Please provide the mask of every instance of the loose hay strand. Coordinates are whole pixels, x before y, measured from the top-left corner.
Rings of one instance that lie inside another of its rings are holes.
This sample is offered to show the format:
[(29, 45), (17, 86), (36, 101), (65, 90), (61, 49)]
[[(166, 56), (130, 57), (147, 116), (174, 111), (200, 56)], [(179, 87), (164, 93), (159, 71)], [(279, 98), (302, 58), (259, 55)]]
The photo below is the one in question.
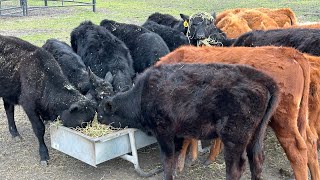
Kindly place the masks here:
[(202, 44), (206, 46), (213, 46), (211, 45), (219, 46), (223, 46), (223, 44), (221, 42), (217, 41), (214, 39), (213, 39), (209, 36), (208, 38), (201, 40), (197, 41), (197, 45), (198, 47), (202, 45)]
[(72, 129), (84, 134), (88, 136), (96, 138), (96, 137), (100, 137), (120, 130), (123, 128), (116, 128), (110, 125), (107, 125), (99, 123), (97, 119), (97, 113), (96, 113), (92, 122), (91, 123), (87, 123), (87, 126), (84, 128), (80, 127), (72, 128)]
[[(192, 39), (192, 37), (190, 35), (190, 24), (192, 24), (192, 20), (196, 17), (201, 17), (203, 19), (207, 19), (213, 22), (214, 22), (215, 18), (210, 14), (206, 12), (199, 12), (201, 13), (196, 13), (190, 16), (188, 24), (188, 27), (186, 35), (188, 39), (188, 40), (190, 44), (190, 39)], [(214, 45), (215, 46), (223, 46), (223, 45), (219, 40), (218, 42), (215, 38), (211, 38), (210, 36), (207, 38), (202, 40), (198, 40), (197, 43), (197, 47), (202, 46), (200, 45), (210, 46)]]
[[(85, 128), (80, 127), (70, 128), (71, 129), (72, 129), (88, 136), (91, 137), (95, 138), (103, 136), (126, 128), (116, 128), (110, 125), (107, 125), (99, 123), (97, 119), (97, 113), (96, 113), (91, 123), (85, 123), (87, 124)], [(62, 125), (62, 122), (60, 118), (58, 117), (56, 121), (52, 123), (52, 125), (57, 126)]]

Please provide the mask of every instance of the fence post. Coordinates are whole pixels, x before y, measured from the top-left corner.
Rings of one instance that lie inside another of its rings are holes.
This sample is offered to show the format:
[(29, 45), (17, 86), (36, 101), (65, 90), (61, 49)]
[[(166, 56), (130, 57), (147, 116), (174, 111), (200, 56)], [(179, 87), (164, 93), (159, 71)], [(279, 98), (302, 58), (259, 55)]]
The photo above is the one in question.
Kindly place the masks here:
[(96, 12), (96, 0), (92, 0), (93, 8), (93, 12)]
[(27, 0), (22, 0), (24, 3), (24, 15), (27, 16), (28, 16), (28, 4)]

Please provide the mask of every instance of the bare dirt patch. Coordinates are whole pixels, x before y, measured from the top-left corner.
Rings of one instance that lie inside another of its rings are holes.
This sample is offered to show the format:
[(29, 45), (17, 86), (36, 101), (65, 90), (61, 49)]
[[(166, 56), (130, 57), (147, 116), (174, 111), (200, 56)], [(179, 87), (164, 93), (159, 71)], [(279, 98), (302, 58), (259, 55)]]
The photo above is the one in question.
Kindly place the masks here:
[[(15, 115), (17, 126), (20, 133), (23, 137), (23, 141), (12, 139), (8, 131), (6, 116), (1, 99), (0, 107), (0, 179), (7, 180), (19, 179), (38, 180), (50, 179), (89, 180), (87, 179), (96, 180), (111, 179), (115, 180), (132, 179), (145, 179), (156, 180), (162, 178), (162, 173), (149, 178), (142, 178), (138, 176), (134, 169), (133, 164), (120, 158), (116, 158), (112, 160), (99, 164), (97, 168), (91, 166), (51, 148), (50, 144), (49, 125), (46, 125), (47, 129), (45, 139), (47, 145), (49, 149), (49, 153), (51, 158), (47, 167), (42, 167), (39, 163), (38, 144), (28, 119), (21, 107), (16, 106)], [(264, 179), (280, 180), (281, 179), (290, 179), (292, 176), (292, 171), (289, 163), (273, 132), (269, 129), (265, 142), (266, 150), (266, 160), (264, 165), (263, 174)], [(194, 165), (190, 167), (186, 167), (184, 171), (178, 175), (177, 179), (188, 180), (225, 179), (225, 166), (222, 154), (220, 154), (216, 162), (210, 166), (206, 166), (201, 163), (207, 158), (208, 152), (200, 155), (198, 162)], [(154, 144), (138, 151), (141, 167), (147, 170), (160, 165), (160, 161), (158, 145)], [(242, 179), (250, 179), (250, 171), (248, 169)]]

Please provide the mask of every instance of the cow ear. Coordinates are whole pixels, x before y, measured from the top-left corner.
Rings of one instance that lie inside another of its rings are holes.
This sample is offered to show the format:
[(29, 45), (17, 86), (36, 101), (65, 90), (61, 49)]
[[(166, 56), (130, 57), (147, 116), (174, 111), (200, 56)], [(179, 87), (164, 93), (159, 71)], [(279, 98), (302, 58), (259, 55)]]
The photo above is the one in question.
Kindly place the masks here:
[(217, 12), (213, 11), (211, 12), (211, 16), (212, 16), (214, 20), (212, 21), (215, 21), (216, 17), (216, 13)]
[(87, 68), (87, 69), (89, 77), (89, 79), (93, 86), (94, 85), (97, 83), (97, 77), (96, 76), (92, 71), (90, 67)]
[(110, 71), (106, 74), (105, 79), (105, 81), (109, 82), (111, 84), (113, 80), (113, 77)]
[(182, 14), (180, 14), (180, 16), (182, 19), (183, 20), (188, 22), (189, 20), (189, 16)]
[(79, 110), (80, 106), (79, 108), (79, 104), (75, 103), (71, 105), (69, 109), (69, 113), (70, 111), (71, 113)]

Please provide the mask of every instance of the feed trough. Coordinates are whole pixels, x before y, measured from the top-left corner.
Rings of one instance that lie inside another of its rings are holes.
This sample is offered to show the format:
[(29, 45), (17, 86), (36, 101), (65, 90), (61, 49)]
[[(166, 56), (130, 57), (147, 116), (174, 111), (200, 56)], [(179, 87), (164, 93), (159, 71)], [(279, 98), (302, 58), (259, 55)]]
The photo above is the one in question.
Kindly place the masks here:
[(157, 168), (147, 172), (145, 172), (140, 168), (138, 159), (138, 155), (137, 150), (146, 146), (156, 143), (156, 140), (153, 136), (149, 136), (140, 130), (131, 128), (121, 130), (99, 137), (93, 138), (79, 132), (63, 126), (61, 125), (56, 125), (52, 124), (50, 127), (50, 131), (51, 147), (55, 149), (73, 157), (90, 165), (95, 167), (101, 163), (117, 157), (120, 157), (134, 164), (134, 168), (139, 175), (145, 177), (151, 176), (161, 171), (161, 168)]

